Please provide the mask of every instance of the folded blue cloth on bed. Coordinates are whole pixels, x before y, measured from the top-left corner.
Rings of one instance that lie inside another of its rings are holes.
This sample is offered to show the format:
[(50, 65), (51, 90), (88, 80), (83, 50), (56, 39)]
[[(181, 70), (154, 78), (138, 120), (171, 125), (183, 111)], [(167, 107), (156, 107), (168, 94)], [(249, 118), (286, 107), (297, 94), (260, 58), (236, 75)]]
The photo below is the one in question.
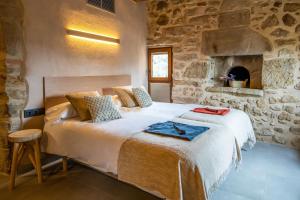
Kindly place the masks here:
[(191, 141), (192, 140), (199, 135), (203, 133), (209, 129), (208, 127), (196, 126), (195, 126), (179, 123), (174, 122), (170, 121), (166, 121), (168, 122), (161, 123), (157, 123), (149, 126), (149, 128), (145, 130), (144, 131), (148, 133), (158, 134), (161, 135), (174, 137)]

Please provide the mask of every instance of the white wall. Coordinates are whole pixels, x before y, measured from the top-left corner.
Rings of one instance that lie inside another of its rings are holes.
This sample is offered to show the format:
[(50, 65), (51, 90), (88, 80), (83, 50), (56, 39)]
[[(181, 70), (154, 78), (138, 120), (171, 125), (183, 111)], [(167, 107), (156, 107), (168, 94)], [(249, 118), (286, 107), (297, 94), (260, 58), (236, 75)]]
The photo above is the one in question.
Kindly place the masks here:
[[(147, 34), (146, 21), (146, 7), (144, 3), (137, 4), (130, 0), (116, 0), (116, 14), (112, 14), (86, 5), (86, 0), (23, 0), (25, 11), (25, 20), (24, 24), (25, 32), (26, 62), (26, 70), (25, 75), (29, 88), (29, 96), (27, 108), (36, 108), (43, 107), (43, 84), (42, 80), (44, 76), (71, 76), (104, 75), (131, 74), (134, 85), (146, 84), (146, 38)], [(71, 28), (110, 36), (120, 38), (122, 44), (118, 45), (105, 44), (87, 41), (70, 37), (65, 34), (65, 28)], [(41, 127), (43, 117), (35, 117), (29, 120), (25, 120), (25, 127)]]

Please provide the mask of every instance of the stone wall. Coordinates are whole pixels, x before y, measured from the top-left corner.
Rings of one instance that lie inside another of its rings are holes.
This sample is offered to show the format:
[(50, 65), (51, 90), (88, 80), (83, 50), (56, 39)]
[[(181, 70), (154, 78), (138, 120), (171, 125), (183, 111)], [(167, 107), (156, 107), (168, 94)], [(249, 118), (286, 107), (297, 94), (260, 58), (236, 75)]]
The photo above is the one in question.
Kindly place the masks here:
[(8, 158), (9, 152), (7, 137), (10, 132), (17, 130), (21, 127), (21, 112), (25, 105), (27, 97), (26, 86), (25, 82), (22, 78), (22, 73), (24, 56), (23, 35), (23, 29), (22, 25), (23, 21), (23, 6), (19, 0), (1, 0), (0, 3), (0, 171), (8, 172), (9, 166)]
[[(243, 110), (248, 113), (253, 123), (257, 138), (263, 141), (282, 144), (291, 147), (300, 149), (300, 38), (300, 4), (298, 0), (263, 0), (259, 1), (247, 0), (149, 0), (148, 4), (148, 45), (152, 47), (173, 46), (173, 76), (174, 82), (172, 98), (176, 103), (198, 103), (219, 106), (231, 107)], [(211, 79), (216, 71), (213, 56), (250, 55), (259, 54), (263, 55), (262, 82), (264, 96), (236, 95), (218, 92), (208, 92), (207, 88), (215, 85), (215, 81)]]

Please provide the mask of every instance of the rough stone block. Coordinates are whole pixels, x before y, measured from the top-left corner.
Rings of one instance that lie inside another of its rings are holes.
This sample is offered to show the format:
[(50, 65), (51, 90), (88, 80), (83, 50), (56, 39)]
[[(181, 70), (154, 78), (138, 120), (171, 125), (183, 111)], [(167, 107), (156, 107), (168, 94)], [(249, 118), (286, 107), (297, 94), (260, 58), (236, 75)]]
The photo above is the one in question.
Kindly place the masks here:
[(178, 55), (174, 54), (174, 60), (186, 61), (190, 61), (194, 60), (198, 58), (197, 54), (191, 53), (187, 54), (180, 54)]
[(194, 33), (194, 26), (176, 26), (174, 27), (169, 27), (164, 29), (164, 32), (166, 36), (183, 36), (188, 33)]
[(157, 20), (157, 24), (162, 26), (163, 25), (167, 25), (169, 22), (169, 17), (167, 15), (163, 14), (162, 16), (161, 14)]
[(295, 53), (294, 50), (291, 50), (287, 48), (283, 48), (279, 50), (278, 53), (278, 57), (281, 58), (288, 58), (295, 57)]
[(15, 118), (19, 117), (20, 111), (23, 110), (26, 104), (26, 99), (13, 99), (11, 98), (8, 104), (8, 106), (10, 117), (15, 117)]
[(289, 14), (285, 14), (282, 18), (283, 22), (286, 26), (291, 26), (295, 25), (297, 21), (296, 20), (294, 16), (293, 18), (293, 16)]
[(267, 61), (264, 61), (263, 68), (262, 77), (262, 82), (264, 87), (273, 88), (285, 88), (293, 84), (294, 82), (294, 78), (296, 66), (297, 61), (293, 58), (290, 58), (286, 59), (275, 59)]
[(276, 40), (275, 41), (275, 42), (279, 47), (282, 46), (292, 45), (296, 45), (297, 40), (295, 39), (278, 39)]
[(270, 16), (265, 19), (262, 23), (261, 27), (264, 31), (264, 29), (276, 26), (279, 24), (279, 21), (276, 15), (274, 14)]
[(281, 112), (278, 116), (278, 120), (283, 121), (291, 121), (292, 120), (292, 116), (288, 113), (284, 111), (285, 112)]
[(275, 0), (275, 1), (273, 5), (273, 6), (278, 8), (282, 6), (282, 0)]
[(299, 103), (300, 101), (300, 99), (294, 96), (288, 95), (286, 95), (284, 96), (280, 99), (281, 104), (282, 103)]
[(300, 33), (300, 24), (298, 25), (297, 25), (295, 29), (295, 33)]
[(165, 10), (168, 8), (168, 2), (163, 0), (162, 1), (158, 1), (156, 8), (156, 10), (160, 11)]
[(293, 106), (285, 106), (284, 109), (285, 111), (291, 114), (294, 114), (295, 112), (295, 107)]
[(199, 24), (203, 26), (204, 25), (209, 25), (209, 19), (212, 17), (209, 15), (202, 15), (204, 16), (199, 16), (193, 17), (189, 19), (189, 23), (195, 24)]
[(300, 138), (294, 138), (291, 142), (291, 143), (293, 146), (294, 147), (298, 149), (300, 149)]
[(220, 56), (241, 55), (254, 55), (261, 54), (266, 51), (271, 51), (272, 49), (271, 42), (270, 44), (269, 40), (256, 32), (248, 28), (231, 28), (233, 29), (228, 29), (208, 31), (203, 32), (202, 39), (202, 51), (205, 55), (214, 56)]
[(240, 0), (236, 1), (230, 0), (224, 0), (221, 6), (221, 10), (229, 10), (240, 9), (249, 7), (251, 4), (251, 0)]
[(3, 22), (2, 24), (4, 32), (5, 38), (5, 42), (7, 54), (11, 54), (9, 55), (14, 56), (21, 58), (23, 58), (23, 31), (20, 23), (14, 22)]
[(281, 106), (277, 105), (274, 105), (270, 106), (270, 109), (274, 111), (281, 111), (282, 110)]
[(286, 144), (286, 139), (284, 137), (275, 135), (272, 137), (273, 141), (275, 141), (277, 143), (282, 144)]
[(274, 131), (282, 134), (283, 132), (284, 134), (284, 130), (283, 129), (279, 127), (275, 127), (274, 130)]
[(199, 16), (204, 15), (205, 11), (205, 7), (201, 6), (196, 6), (198, 7), (189, 8), (185, 9), (185, 16), (189, 16), (187, 17), (194, 16)]
[(284, 6), (284, 11), (287, 12), (295, 12), (300, 10), (300, 3), (286, 3)]
[(286, 37), (289, 33), (290, 32), (281, 28), (278, 28), (276, 29), (272, 32), (271, 33), (272, 36), (279, 37)]
[(298, 83), (293, 87), (297, 90), (300, 90), (300, 82)]
[(293, 127), (295, 126), (291, 127), (290, 128), (290, 132), (296, 135), (300, 135), (300, 127), (299, 126), (295, 127), (297, 126)]
[(274, 134), (272, 130), (268, 128), (265, 128), (261, 130), (258, 134), (262, 136), (273, 136)]
[(243, 10), (239, 11), (235, 11), (233, 12), (221, 13), (219, 16), (219, 28), (228, 28), (241, 26), (245, 26), (250, 24), (250, 14), (249, 10)]
[(209, 7), (205, 9), (205, 14), (214, 14), (218, 12), (218, 9), (214, 7)]
[(15, 116), (17, 117), (11, 117), (10, 120), (10, 130), (8, 131), (13, 132), (21, 129), (21, 120), (19, 116)]
[(210, 68), (209, 65), (209, 63), (205, 62), (194, 62), (190, 64), (186, 69), (183, 76), (187, 78), (198, 78), (202, 79), (207, 78), (208, 72)]

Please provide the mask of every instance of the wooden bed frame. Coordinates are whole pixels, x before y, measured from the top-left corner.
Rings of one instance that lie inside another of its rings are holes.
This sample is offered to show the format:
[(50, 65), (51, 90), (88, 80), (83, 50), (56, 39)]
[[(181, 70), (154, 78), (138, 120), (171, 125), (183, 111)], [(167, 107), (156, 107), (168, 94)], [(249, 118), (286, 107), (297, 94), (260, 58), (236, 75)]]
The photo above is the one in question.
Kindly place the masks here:
[(61, 77), (44, 77), (43, 81), (44, 83), (44, 104), (46, 109), (50, 107), (68, 101), (65, 97), (65, 93), (76, 92), (93, 91), (97, 91), (102, 94), (113, 94), (111, 87), (122, 86), (127, 86), (131, 85), (131, 75), (114, 75), (112, 76), (93, 76)]

